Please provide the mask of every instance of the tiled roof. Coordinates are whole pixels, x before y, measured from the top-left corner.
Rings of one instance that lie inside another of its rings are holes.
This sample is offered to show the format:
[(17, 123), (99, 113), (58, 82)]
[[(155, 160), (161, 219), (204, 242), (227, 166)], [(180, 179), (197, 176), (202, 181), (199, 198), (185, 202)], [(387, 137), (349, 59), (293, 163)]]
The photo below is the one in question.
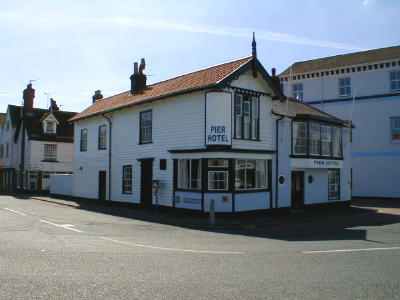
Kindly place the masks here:
[(97, 101), (92, 105), (80, 113), (73, 117), (70, 121), (74, 121), (91, 116), (111, 111), (120, 108), (141, 104), (159, 99), (177, 94), (180, 94), (214, 86), (237, 70), (251, 61), (252, 57), (248, 57), (229, 62), (186, 74), (150, 85), (141, 93), (133, 95), (128, 91), (106, 98)]
[(290, 70), (292, 67), (292, 74), (298, 74), (311, 72), (319, 70), (333, 69), (334, 68), (363, 64), (395, 59), (400, 59), (400, 46), (394, 46), (392, 47), (382, 48), (346, 54), (339, 55), (328, 57), (298, 62), (295, 63), (280, 74), (279, 76), (286, 75), (290, 75)]
[(318, 119), (333, 123), (339, 124), (347, 127), (348, 122), (344, 120), (338, 118), (332, 115), (322, 111), (312, 106), (305, 103), (291, 98), (287, 98), (288, 102), (275, 101), (273, 104), (273, 111), (278, 114), (287, 115), (291, 117), (304, 117)]
[[(49, 135), (44, 133), (42, 124), (43, 116), (48, 115), (49, 111), (46, 109), (34, 108), (31, 115), (27, 116), (26, 121), (26, 128), (28, 136), (30, 140), (50, 141), (57, 142), (66, 142), (70, 143), (73, 142), (73, 125), (68, 120), (77, 114), (75, 112), (59, 111), (53, 111), (54, 116), (59, 123), (57, 127), (57, 131), (56, 135)], [(17, 129), (15, 135), (17, 137), (21, 128), (21, 116), (16, 112), (20, 112), (23, 108), (21, 106), (9, 105), (9, 110), (13, 113), (10, 118), (14, 119)]]

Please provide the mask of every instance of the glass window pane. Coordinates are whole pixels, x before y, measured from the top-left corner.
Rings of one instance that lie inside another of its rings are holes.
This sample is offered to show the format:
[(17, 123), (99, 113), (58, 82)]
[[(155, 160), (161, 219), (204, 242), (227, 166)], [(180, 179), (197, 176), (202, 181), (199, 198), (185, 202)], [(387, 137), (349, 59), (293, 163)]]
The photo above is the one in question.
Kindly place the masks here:
[(321, 133), (320, 124), (313, 122), (311, 122), (310, 125), (310, 154), (313, 155), (320, 155), (320, 151)]
[(228, 160), (222, 159), (208, 159), (208, 165), (209, 167), (226, 168), (228, 167)]
[(307, 151), (307, 142), (306, 144), (307, 138), (307, 130), (306, 123), (302, 122), (293, 122), (293, 150), (294, 154), (303, 155), (305, 155)]

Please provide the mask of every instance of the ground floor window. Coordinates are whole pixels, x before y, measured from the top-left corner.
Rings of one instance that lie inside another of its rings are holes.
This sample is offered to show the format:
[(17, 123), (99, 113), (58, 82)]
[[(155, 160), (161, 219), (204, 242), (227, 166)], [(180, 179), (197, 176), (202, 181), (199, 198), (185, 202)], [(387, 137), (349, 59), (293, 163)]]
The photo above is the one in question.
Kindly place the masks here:
[(264, 189), (268, 188), (267, 171), (267, 160), (236, 160), (235, 169), (235, 190)]
[(208, 190), (211, 191), (227, 191), (229, 187), (228, 181), (229, 179), (228, 175), (228, 171), (221, 171), (213, 170), (208, 172)]
[(132, 194), (132, 165), (125, 165), (124, 167), (123, 165), (122, 184), (122, 190), (123, 194)]
[(339, 200), (340, 198), (340, 170), (338, 169), (334, 169), (332, 170), (328, 170), (328, 199), (331, 200)]
[(178, 189), (193, 190), (201, 190), (201, 159), (178, 159), (177, 176), (177, 185)]

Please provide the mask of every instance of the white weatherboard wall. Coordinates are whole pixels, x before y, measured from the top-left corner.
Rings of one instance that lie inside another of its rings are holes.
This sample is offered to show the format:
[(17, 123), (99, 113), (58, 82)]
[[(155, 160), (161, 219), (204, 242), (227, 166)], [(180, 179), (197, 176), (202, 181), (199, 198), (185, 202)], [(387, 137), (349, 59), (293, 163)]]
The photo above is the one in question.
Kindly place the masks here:
[[(171, 154), (168, 150), (205, 148), (205, 90), (177, 96), (147, 104), (123, 109), (109, 114), (112, 120), (112, 149), (111, 200), (135, 203), (140, 203), (140, 163), (137, 159), (153, 158), (153, 180), (160, 180), (160, 188), (158, 200), (159, 205), (172, 206), (173, 190), (173, 163), (172, 158), (178, 158), (177, 154)], [(98, 132), (98, 126), (108, 122), (101, 116), (97, 116), (75, 122), (75, 137), (73, 172), (74, 172), (73, 185), (74, 195), (80, 197), (98, 199), (98, 171), (103, 170), (108, 171), (108, 150), (97, 150)], [(273, 150), (273, 129), (274, 123), (271, 112), (272, 104), (271, 98), (267, 96), (260, 96), (260, 141), (248, 141), (232, 140), (233, 148), (239, 148), (261, 150)], [(152, 108), (153, 124), (153, 142), (149, 144), (139, 145), (139, 113)], [(267, 93), (271, 92), (268, 86), (263, 80), (260, 74), (257, 79), (252, 78), (251, 72), (247, 72), (232, 82), (232, 86), (256, 90)], [(128, 195), (122, 193), (122, 169), (124, 165), (133, 165), (133, 193)], [(223, 211), (232, 211), (232, 202), (215, 195), (216, 209)], [(88, 129), (88, 152), (80, 152), (80, 131), (84, 128)], [(159, 165), (160, 159), (167, 159), (167, 170), (160, 170)], [(220, 156), (216, 153), (207, 153), (213, 157), (228, 157), (234, 153), (224, 153)], [(178, 157), (194, 158), (198, 153), (188, 153)], [(250, 153), (243, 153), (239, 157), (252, 158), (256, 156)], [(207, 207), (211, 194), (205, 197), (205, 207)], [(230, 88), (226, 92), (232, 92)]]
[(206, 93), (206, 130), (205, 139), (207, 145), (231, 145), (232, 129), (232, 99), (233, 95), (229, 92), (224, 91), (222, 92), (210, 92)]
[[(26, 170), (35, 170), (49, 172), (72, 172), (73, 150), (73, 143), (47, 142), (31, 140), (26, 145), (29, 150), (28, 155), (26, 158)], [(57, 162), (44, 162), (44, 144), (57, 144)]]
[(266, 209), (270, 208), (270, 192), (258, 192), (256, 193), (239, 193), (235, 194), (235, 211), (239, 212), (242, 211), (248, 211), (260, 209)]
[(73, 176), (69, 174), (51, 174), (50, 177), (50, 194), (56, 195), (71, 196), (72, 194), (72, 190)]
[(281, 120), (280, 119), (278, 127), (279, 129), (278, 146), (278, 178), (282, 175), (284, 179), (284, 183), (282, 184), (278, 182), (278, 208), (291, 206), (291, 172), (292, 170), (290, 162), (291, 142), (291, 119), (285, 118)]

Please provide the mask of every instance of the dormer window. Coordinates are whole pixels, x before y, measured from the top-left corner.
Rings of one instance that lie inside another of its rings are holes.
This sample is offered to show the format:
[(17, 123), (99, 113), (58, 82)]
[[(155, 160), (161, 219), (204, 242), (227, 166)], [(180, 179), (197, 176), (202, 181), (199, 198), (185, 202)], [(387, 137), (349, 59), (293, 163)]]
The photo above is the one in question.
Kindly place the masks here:
[(56, 122), (52, 121), (46, 121), (46, 133), (49, 134), (55, 134), (56, 132)]

